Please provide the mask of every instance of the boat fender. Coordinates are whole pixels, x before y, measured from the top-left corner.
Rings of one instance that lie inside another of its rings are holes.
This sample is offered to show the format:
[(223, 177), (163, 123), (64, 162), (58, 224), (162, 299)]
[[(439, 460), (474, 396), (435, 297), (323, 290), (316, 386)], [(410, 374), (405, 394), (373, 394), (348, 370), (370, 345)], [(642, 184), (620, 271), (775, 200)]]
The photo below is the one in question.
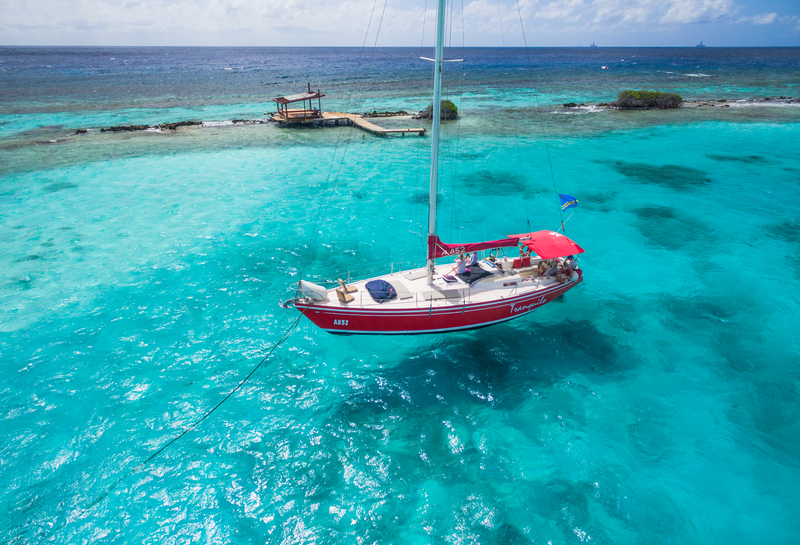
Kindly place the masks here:
[(318, 301), (328, 301), (327, 290), (323, 287), (307, 281), (300, 280), (298, 284), (298, 290), (306, 297)]

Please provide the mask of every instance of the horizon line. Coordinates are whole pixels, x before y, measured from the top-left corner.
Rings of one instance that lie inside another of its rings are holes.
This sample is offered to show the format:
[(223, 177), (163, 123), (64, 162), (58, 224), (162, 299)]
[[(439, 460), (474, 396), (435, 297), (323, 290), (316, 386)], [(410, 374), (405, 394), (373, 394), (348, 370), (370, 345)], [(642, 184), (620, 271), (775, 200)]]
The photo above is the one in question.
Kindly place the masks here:
[[(596, 45), (556, 45), (540, 46), (526, 45), (513, 46), (491, 45), (465, 46), (449, 46), (448, 49), (602, 49), (742, 49), (758, 48), (799, 49), (800, 45), (749, 45), (717, 46), (704, 44), (702, 45), (608, 45), (604, 46)], [(41, 44), (0, 44), (0, 48), (20, 48), (24, 47), (43, 48), (67, 48), (71, 47), (90, 48), (214, 48), (222, 49), (253, 48), (315, 49), (321, 48), (336, 49), (363, 49), (363, 46), (331, 45), (305, 45), (301, 46), (293, 45), (286, 46), (268, 45), (120, 45), (106, 44), (102, 45), (74, 44), (45, 45)], [(417, 49), (434, 48), (433, 45), (418, 46), (373, 46), (369, 49)]]

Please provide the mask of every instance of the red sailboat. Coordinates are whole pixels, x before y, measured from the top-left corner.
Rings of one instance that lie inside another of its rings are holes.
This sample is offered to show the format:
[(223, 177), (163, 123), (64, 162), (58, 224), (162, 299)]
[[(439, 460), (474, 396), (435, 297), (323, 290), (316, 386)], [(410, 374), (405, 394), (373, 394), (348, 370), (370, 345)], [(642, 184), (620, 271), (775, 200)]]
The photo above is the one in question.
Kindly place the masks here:
[[(340, 280), (338, 286), (330, 289), (302, 280), (297, 284), (297, 297), (280, 304), (284, 309), (292, 305), (319, 327), (331, 333), (346, 334), (411, 334), (438, 333), (479, 328), (506, 321), (529, 313), (560, 296), (583, 281), (583, 273), (574, 257), (584, 251), (576, 243), (558, 232), (542, 231), (510, 235), (503, 239), (459, 245), (443, 243), (436, 234), (436, 200), (438, 181), (438, 157), (441, 93), (441, 68), (443, 55), (445, 0), (439, 0), (435, 62), (428, 234), (426, 266), (408, 271), (395, 272), (347, 284)], [(472, 257), (470, 265), (462, 264), (455, 272), (451, 259), (460, 253)], [(517, 256), (494, 255), (519, 245), (528, 249)], [(446, 264), (435, 264), (439, 258), (450, 258)]]

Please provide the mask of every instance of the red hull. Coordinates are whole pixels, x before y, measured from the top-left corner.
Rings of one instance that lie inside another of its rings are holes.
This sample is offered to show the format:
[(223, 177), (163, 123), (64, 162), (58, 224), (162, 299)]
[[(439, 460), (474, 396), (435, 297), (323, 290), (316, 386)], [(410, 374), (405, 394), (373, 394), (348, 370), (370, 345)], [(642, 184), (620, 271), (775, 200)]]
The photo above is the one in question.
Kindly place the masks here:
[(563, 284), (555, 285), (550, 289), (488, 302), (476, 303), (466, 303), (444, 307), (395, 308), (390, 307), (369, 309), (350, 307), (336, 307), (328, 305), (319, 305), (296, 302), (295, 307), (299, 310), (317, 326), (331, 333), (344, 334), (422, 334), (474, 329), (502, 322), (527, 314), (558, 297), (582, 281), (584, 276), (579, 271), (577, 280)]

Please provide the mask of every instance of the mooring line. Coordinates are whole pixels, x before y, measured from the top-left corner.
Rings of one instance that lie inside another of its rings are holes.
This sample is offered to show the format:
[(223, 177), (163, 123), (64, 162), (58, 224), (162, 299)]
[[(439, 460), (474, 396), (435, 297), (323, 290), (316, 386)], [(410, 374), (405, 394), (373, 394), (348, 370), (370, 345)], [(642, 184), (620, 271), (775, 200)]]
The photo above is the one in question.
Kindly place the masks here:
[(291, 336), (303, 315), (304, 311), (303, 310), (286, 330), (280, 338), (269, 350), (260, 362), (252, 368), (245, 378), (211, 409), (176, 436), (169, 441), (157, 450), (135, 468), (124, 475), (103, 491), (84, 511), (88, 511), (101, 502), (112, 492), (117, 488), (120, 483), (129, 477), (141, 471), (145, 466), (182, 437), (194, 429), (204, 420), (214, 412), (245, 384), (252, 376), (269, 358), (276, 349), (286, 340)]

